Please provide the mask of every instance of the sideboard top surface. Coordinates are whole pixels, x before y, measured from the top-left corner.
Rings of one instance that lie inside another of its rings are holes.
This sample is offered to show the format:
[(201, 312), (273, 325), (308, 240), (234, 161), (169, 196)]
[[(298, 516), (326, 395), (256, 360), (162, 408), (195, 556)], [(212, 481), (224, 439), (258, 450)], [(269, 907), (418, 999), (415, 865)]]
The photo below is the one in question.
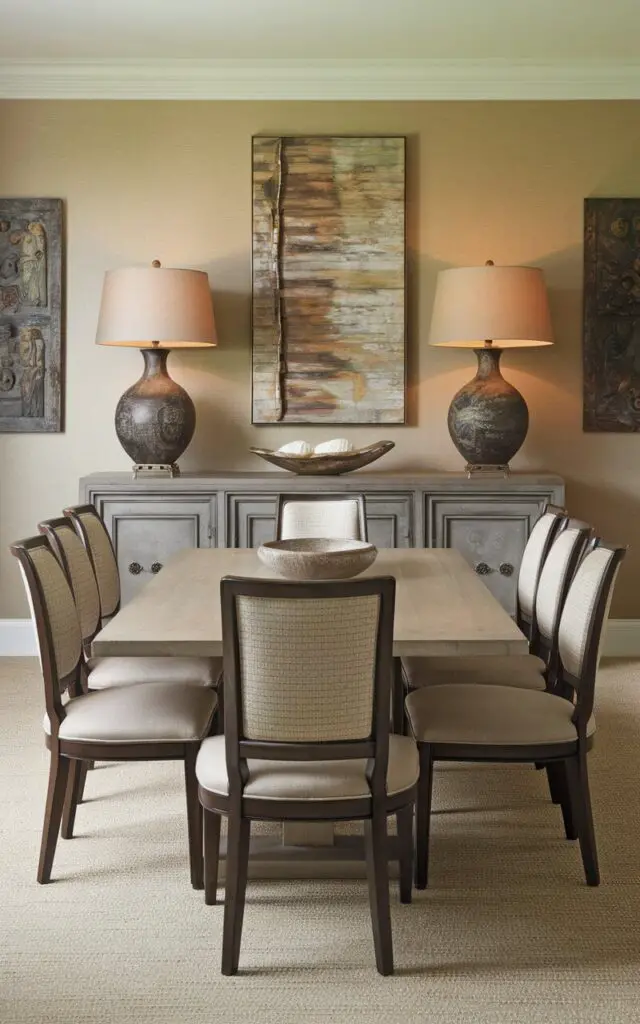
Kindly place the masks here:
[(194, 473), (187, 473), (175, 478), (139, 478), (134, 480), (130, 472), (99, 472), (83, 477), (80, 482), (81, 490), (122, 490), (147, 492), (193, 490), (212, 491), (236, 486), (253, 487), (257, 490), (275, 491), (318, 490), (341, 491), (347, 490), (386, 489), (425, 490), (483, 492), (491, 491), (528, 492), (538, 489), (562, 488), (564, 483), (562, 477), (552, 474), (528, 473), (513, 473), (507, 477), (500, 475), (480, 475), (469, 478), (462, 472), (372, 472), (356, 471), (347, 474), (320, 476), (307, 475), (301, 476), (282, 472), (209, 471)]

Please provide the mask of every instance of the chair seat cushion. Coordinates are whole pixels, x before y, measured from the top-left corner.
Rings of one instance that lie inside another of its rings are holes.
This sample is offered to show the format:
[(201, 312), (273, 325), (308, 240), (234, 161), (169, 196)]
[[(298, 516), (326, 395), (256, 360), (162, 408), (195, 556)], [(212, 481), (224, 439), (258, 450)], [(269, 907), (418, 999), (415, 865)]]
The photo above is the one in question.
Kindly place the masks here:
[(172, 657), (105, 657), (88, 660), (89, 674), (88, 683), (90, 690), (99, 690), (109, 687), (143, 683), (191, 683), (215, 688), (222, 673), (222, 658)]
[[(444, 685), (424, 687), (407, 696), (406, 708), (413, 732), (418, 742), (449, 745), (506, 746), (564, 744), (577, 741), (577, 731), (571, 720), (575, 708), (569, 701), (547, 692), (503, 686), (464, 684), (453, 686)], [(595, 721), (592, 715), (586, 733), (591, 736), (595, 731)]]
[[(211, 689), (197, 685), (158, 683), (152, 686), (142, 684), (109, 688), (73, 698), (65, 706), (66, 716), (59, 728), (59, 739), (102, 743), (185, 742), (201, 739), (208, 734), (217, 702), (217, 696)], [(44, 730), (50, 734), (49, 718), (45, 715)]]
[(402, 659), (403, 673), (408, 689), (416, 689), (428, 685), (441, 685), (447, 683), (470, 683), (518, 687), (543, 691), (545, 687), (544, 673), (546, 666), (542, 659), (532, 655), (523, 655), (507, 656), (447, 657), (407, 657)]
[[(365, 775), (366, 759), (330, 761), (273, 761), (248, 759), (249, 778), (244, 790), (244, 795), (252, 798), (320, 801), (370, 797), (370, 791)], [(417, 783), (419, 766), (416, 744), (412, 738), (392, 735), (389, 740), (389, 755), (387, 777), (387, 791), (389, 796), (410, 789)], [(196, 763), (196, 772), (199, 784), (204, 789), (222, 795), (228, 795), (228, 783), (224, 736), (214, 736), (206, 739), (201, 746)]]

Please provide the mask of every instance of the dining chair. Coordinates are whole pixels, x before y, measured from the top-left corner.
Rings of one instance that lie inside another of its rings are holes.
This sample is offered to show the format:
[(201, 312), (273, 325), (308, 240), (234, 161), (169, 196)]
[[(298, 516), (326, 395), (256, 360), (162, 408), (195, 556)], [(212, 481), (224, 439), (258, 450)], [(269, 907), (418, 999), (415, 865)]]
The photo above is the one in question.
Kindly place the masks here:
[(542, 567), (536, 591), (529, 654), (446, 657), (408, 657), (403, 659), (404, 684), (408, 692), (429, 685), (470, 683), (547, 689), (557, 668), (557, 638), (560, 616), (572, 577), (593, 535), (592, 527), (577, 519), (566, 520), (560, 531), (556, 533)]
[(360, 494), (329, 496), (322, 494), (309, 495), (282, 494), (278, 496), (276, 522), (276, 539), (281, 540), (304, 538), (333, 538), (359, 540), (367, 541), (367, 533), (364, 496)]
[(67, 839), (72, 838), (81, 765), (85, 760), (183, 760), (185, 775), (191, 882), (194, 888), (203, 888), (202, 813), (198, 798), (195, 770), (196, 757), (202, 739), (209, 734), (217, 706), (217, 695), (210, 688), (182, 683), (137, 684), (81, 693), (82, 632), (71, 588), (46, 536), (40, 535), (10, 545), (12, 554), (18, 559), (35, 624), (43, 678), (46, 711), (44, 723), (45, 742), (51, 754), (48, 789), (37, 877), (41, 885), (50, 881), (58, 834)]
[(558, 628), (558, 669), (552, 690), (518, 689), (509, 686), (445, 685), (425, 687), (410, 694), (405, 703), (411, 729), (417, 741), (420, 759), (420, 776), (416, 806), (416, 886), (421, 889), (427, 887), (430, 819), (434, 762), (443, 760), (464, 762), (533, 763), (551, 766), (563, 791), (562, 808), (566, 837), (579, 840), (587, 885), (598, 886), (600, 878), (587, 772), (587, 755), (595, 736), (594, 691), (604, 625), (607, 619), (614, 583), (626, 549), (599, 543), (585, 554), (570, 584)]
[[(224, 665), (224, 736), (209, 737), (202, 745), (196, 765), (200, 800), (204, 809), (205, 903), (215, 904), (221, 815), (227, 816), (228, 829), (222, 959), (222, 974), (235, 974), (238, 968), (245, 897), (251, 821), (307, 821), (362, 820), (376, 962), (381, 975), (394, 972), (389, 902), (388, 856), (400, 861), (400, 900), (411, 902), (412, 822), (418, 762), (414, 739), (390, 734), (389, 718), (395, 585), (393, 578), (295, 583), (225, 577), (221, 582)], [(398, 837), (387, 837), (387, 817), (396, 814)]]
[(193, 683), (211, 687), (216, 686), (222, 670), (222, 658), (188, 657), (112, 657), (92, 658), (91, 644), (101, 625), (100, 591), (89, 553), (76, 532), (71, 518), (66, 516), (44, 521), (38, 524), (39, 532), (46, 536), (70, 583), (80, 622), (84, 656), (82, 664), (88, 689), (93, 690), (136, 683), (175, 682)]

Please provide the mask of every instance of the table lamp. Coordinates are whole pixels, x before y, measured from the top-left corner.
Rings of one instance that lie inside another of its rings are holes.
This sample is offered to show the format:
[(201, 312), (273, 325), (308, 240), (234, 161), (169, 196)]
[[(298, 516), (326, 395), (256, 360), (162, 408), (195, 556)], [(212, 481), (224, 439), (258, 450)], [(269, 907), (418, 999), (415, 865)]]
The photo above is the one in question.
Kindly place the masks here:
[(161, 267), (160, 262), (155, 259), (150, 267), (129, 267), (108, 271), (105, 276), (96, 339), (97, 344), (141, 348), (145, 369), (139, 380), (122, 395), (116, 408), (115, 421), (116, 434), (125, 451), (133, 460), (134, 476), (179, 476), (177, 461), (192, 439), (196, 420), (194, 404), (186, 391), (169, 376), (166, 365), (169, 350), (176, 348), (199, 348), (217, 345), (211, 293), (207, 274), (202, 271)]
[(540, 269), (530, 267), (496, 266), (488, 260), (486, 266), (451, 269), (439, 272), (429, 338), (430, 345), (475, 349), (478, 363), (477, 375), (453, 396), (448, 415), (448, 427), (452, 441), (467, 463), (467, 473), (484, 470), (508, 472), (510, 460), (520, 448), (526, 437), (529, 419), (527, 406), (522, 394), (501, 376), (500, 359), (503, 349), (553, 344), (553, 337), (544, 278)]

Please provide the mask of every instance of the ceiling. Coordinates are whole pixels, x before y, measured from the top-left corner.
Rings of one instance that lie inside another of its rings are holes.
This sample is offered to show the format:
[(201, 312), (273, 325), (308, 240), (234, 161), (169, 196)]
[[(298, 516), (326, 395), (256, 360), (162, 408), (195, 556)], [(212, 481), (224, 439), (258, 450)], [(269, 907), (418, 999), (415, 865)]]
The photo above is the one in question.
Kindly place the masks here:
[(0, 58), (53, 60), (180, 59), (285, 60), (292, 59), (417, 60), (480, 60), (491, 59), (553, 61), (597, 60), (606, 62), (637, 61), (640, 32), (640, 0), (177, 0), (0, 0)]

